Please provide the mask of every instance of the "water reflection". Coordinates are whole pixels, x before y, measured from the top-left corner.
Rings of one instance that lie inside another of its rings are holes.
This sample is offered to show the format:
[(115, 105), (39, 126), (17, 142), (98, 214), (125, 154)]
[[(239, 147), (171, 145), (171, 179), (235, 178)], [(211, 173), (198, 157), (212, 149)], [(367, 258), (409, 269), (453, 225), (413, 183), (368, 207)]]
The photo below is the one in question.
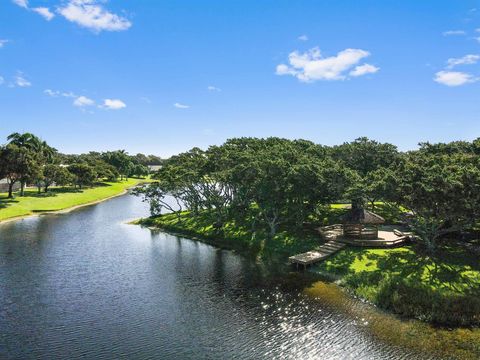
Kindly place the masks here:
[(344, 311), (304, 293), (303, 288), (313, 283), (306, 274), (279, 275), (274, 272), (268, 275), (263, 266), (232, 252), (217, 249), (198, 242), (126, 224), (126, 220), (147, 215), (147, 207), (136, 198), (125, 196), (67, 214), (40, 217), (0, 225), (0, 358), (71, 359), (84, 358), (107, 359), (115, 358), (160, 359), (256, 359), (260, 358), (303, 359), (374, 359), (426, 359), (425, 355), (405, 347), (389, 343), (369, 334), (364, 324)]

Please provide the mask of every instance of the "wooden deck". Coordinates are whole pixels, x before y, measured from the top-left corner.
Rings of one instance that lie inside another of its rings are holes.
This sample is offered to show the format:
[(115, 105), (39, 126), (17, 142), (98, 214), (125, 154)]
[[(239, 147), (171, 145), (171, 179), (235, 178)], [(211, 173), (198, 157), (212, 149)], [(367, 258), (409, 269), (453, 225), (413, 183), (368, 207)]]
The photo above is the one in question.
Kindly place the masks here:
[(384, 231), (380, 230), (378, 233), (378, 239), (358, 239), (345, 237), (343, 236), (337, 237), (336, 241), (354, 246), (365, 247), (373, 247), (382, 248), (393, 247), (401, 245), (408, 241), (409, 241), (411, 234), (407, 233), (396, 233), (393, 231)]
[(328, 241), (328, 242), (320, 246), (317, 250), (304, 253), (296, 255), (289, 257), (289, 261), (291, 264), (302, 265), (305, 267), (311, 264), (313, 264), (322, 260), (342, 249), (347, 245), (336, 241)]
[(316, 250), (307, 252), (289, 257), (289, 262), (292, 264), (301, 265), (305, 268), (309, 265), (319, 262), (330, 256), (349, 245), (352, 246), (366, 247), (385, 248), (398, 246), (403, 244), (411, 239), (412, 234), (408, 232), (402, 232), (392, 227), (383, 226), (383, 230), (378, 230), (378, 238), (374, 239), (370, 239), (352, 238), (344, 236), (342, 225), (337, 224), (317, 229), (326, 243), (322, 245)]
[(323, 239), (330, 241), (335, 241), (353, 246), (364, 247), (372, 247), (385, 248), (399, 246), (409, 241), (412, 236), (411, 232), (402, 232), (391, 226), (383, 226), (381, 230), (378, 231), (378, 238), (374, 239), (369, 239), (349, 237), (344, 236), (342, 226), (340, 225), (333, 225), (320, 228), (317, 229), (321, 235)]
[(359, 247), (366, 247), (385, 248), (398, 246), (403, 244), (409, 240), (409, 236), (404, 236), (402, 237), (398, 237), (394, 239), (381, 239), (383, 238), (375, 239), (353, 239), (342, 237), (337, 239), (337, 241), (346, 244)]

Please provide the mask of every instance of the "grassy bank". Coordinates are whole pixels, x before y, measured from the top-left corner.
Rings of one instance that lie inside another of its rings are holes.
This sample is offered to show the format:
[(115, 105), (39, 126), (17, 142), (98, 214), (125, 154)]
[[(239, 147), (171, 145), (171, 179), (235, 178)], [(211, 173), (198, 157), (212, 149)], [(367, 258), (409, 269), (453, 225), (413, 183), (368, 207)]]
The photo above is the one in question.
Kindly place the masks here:
[[(348, 248), (341, 251), (311, 270), (335, 280), (355, 295), (380, 307), (409, 318), (416, 318), (429, 322), (449, 326), (480, 326), (480, 264), (478, 256), (464, 250), (459, 246), (442, 248), (434, 255), (427, 255), (412, 246), (394, 249), (380, 249)], [(214, 228), (208, 212), (194, 218), (187, 211), (179, 216), (171, 214), (140, 220), (141, 224), (196, 238), (219, 247), (236, 250), (253, 255), (260, 259), (278, 260), (285, 263), (288, 256), (314, 249), (323, 243), (317, 234), (303, 230), (293, 231), (282, 228), (273, 239), (268, 239), (265, 233), (256, 233), (253, 237), (249, 229), (237, 226), (233, 223), (228, 223), (223, 231)]]
[(214, 228), (211, 217), (206, 212), (194, 217), (190, 216), (189, 212), (183, 212), (180, 217), (173, 214), (165, 214), (161, 216), (144, 219), (140, 220), (139, 223), (146, 226), (151, 226), (163, 229), (167, 231), (195, 238), (199, 238), (203, 241), (222, 248), (234, 250), (263, 259), (273, 260), (278, 259), (284, 261), (286, 257), (301, 252), (308, 251), (319, 245), (318, 239), (317, 235), (304, 230), (290, 231), (280, 228), (276, 236), (272, 239), (268, 239), (265, 232), (258, 231), (252, 235), (249, 228), (236, 225), (232, 222), (227, 223), (222, 231)]
[(451, 326), (461, 326), (480, 325), (480, 265), (478, 256), (457, 247), (439, 249), (435, 255), (426, 255), (410, 246), (396, 249), (365, 249), (349, 248), (340, 252), (318, 265), (314, 270), (322, 274), (332, 275), (340, 279), (340, 283), (356, 295), (373, 303), (382, 308), (389, 310), (406, 317), (415, 318), (442, 325)]
[(111, 182), (102, 182), (93, 187), (83, 189), (63, 188), (53, 188), (47, 193), (39, 193), (35, 190), (29, 189), (25, 192), (25, 196), (21, 197), (17, 195), (12, 199), (8, 199), (6, 193), (0, 194), (0, 221), (46, 212), (65, 210), (71, 208), (99, 201), (121, 194), (129, 188), (145, 180), (143, 179), (131, 179), (125, 181)]

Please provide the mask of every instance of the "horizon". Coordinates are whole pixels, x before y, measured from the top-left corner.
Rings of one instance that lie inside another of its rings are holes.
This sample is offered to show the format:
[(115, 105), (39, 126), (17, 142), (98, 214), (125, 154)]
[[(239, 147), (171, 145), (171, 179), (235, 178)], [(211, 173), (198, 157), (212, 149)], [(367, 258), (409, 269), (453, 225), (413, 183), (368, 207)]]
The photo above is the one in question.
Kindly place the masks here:
[[(96, 149), (92, 149), (81, 152), (65, 152), (49, 143), (46, 139), (40, 137), (40, 140), (44, 140), (56, 150), (61, 154), (68, 155), (77, 155), (86, 154), (92, 152), (104, 153), (105, 152), (121, 150), (125, 150), (127, 154), (132, 155), (140, 154), (157, 156), (163, 159), (167, 159), (175, 155), (186, 152), (194, 148), (199, 148), (205, 151), (211, 146), (219, 146), (229, 140), (234, 138), (228, 138), (224, 141), (220, 143), (216, 144), (210, 144), (202, 147), (200, 146), (193, 146), (184, 150), (174, 153), (170, 154), (166, 156), (159, 154), (147, 152), (130, 151), (126, 148), (114, 148), (104, 149), (100, 148)], [(326, 144), (318, 143), (312, 140), (300, 138), (276, 137), (280, 139), (293, 140), (303, 140), (310, 141), (317, 145), (323, 146), (332, 147), (338, 146), (347, 143), (351, 143), (359, 139), (364, 137), (360, 136), (350, 140), (335, 144)], [(396, 146), (398, 151), (403, 153), (411, 151), (419, 150), (421, 143), (420, 143), (414, 148), (404, 150), (399, 148), (396, 143), (385, 142), (381, 142), (376, 139), (373, 139), (366, 137), (367, 139), (372, 141), (376, 141), (380, 143), (387, 143)], [(253, 138), (262, 139), (271, 138), (275, 136), (268, 136), (266, 137), (251, 137)], [(5, 141), (0, 143), (0, 145), (8, 144), (8, 141), (5, 136)], [(462, 141), (471, 142), (466, 140), (452, 140), (452, 142)], [(429, 142), (427, 141), (423, 143), (437, 144), (439, 143)], [(480, 138), (478, 138), (472, 140), (480, 139)]]
[(309, 1), (224, 2), (216, 0), (199, 3), (167, 1), (161, 3), (82, 0), (8, 0), (0, 5), (0, 91), (2, 108), (0, 136), (3, 140), (12, 132), (32, 132), (62, 152), (67, 154), (124, 149), (132, 154), (143, 153), (166, 157), (196, 147), (204, 149), (234, 137), (277, 137), (309, 140), (322, 145), (338, 145), (363, 136), (396, 145), (400, 151), (415, 150), (420, 142), (471, 141), (480, 136), (478, 89), (480, 82), (480, 1), (446, 1), (434, 7), (411, 0), (402, 2), (350, 1), (313, 3)]

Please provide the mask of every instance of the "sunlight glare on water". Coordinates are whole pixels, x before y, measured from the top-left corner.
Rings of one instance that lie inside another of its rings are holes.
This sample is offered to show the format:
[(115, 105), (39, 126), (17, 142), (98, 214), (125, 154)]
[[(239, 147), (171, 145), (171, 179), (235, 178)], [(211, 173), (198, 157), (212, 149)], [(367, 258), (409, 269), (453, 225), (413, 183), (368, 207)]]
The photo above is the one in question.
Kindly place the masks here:
[(251, 260), (229, 251), (220, 250), (202, 243), (127, 224), (127, 220), (149, 215), (147, 206), (134, 196), (124, 196), (66, 214), (37, 217), (0, 225), (0, 330), (0, 359), (78, 359), (83, 358), (110, 359), (115, 358), (160, 359), (349, 359), (425, 359), (407, 348), (389, 344), (369, 335), (362, 321), (304, 293), (300, 274), (291, 280), (267, 274), (264, 267)]

